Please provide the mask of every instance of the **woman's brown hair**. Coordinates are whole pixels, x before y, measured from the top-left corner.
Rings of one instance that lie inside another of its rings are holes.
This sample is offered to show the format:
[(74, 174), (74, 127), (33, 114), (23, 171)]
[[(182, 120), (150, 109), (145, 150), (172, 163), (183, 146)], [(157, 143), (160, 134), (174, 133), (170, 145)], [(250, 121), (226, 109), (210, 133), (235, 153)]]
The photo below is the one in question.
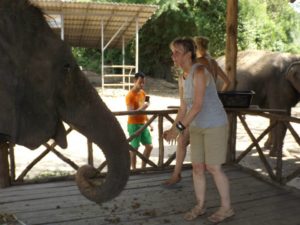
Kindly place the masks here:
[(183, 46), (185, 52), (191, 52), (191, 55), (192, 61), (195, 61), (196, 57), (196, 45), (193, 39), (189, 37), (181, 37), (174, 39), (170, 44), (170, 49), (173, 46), (179, 45)]
[(202, 50), (206, 50), (205, 51), (208, 49), (209, 43), (209, 39), (207, 37), (201, 36), (196, 36), (198, 37), (194, 37), (194, 40), (198, 49)]

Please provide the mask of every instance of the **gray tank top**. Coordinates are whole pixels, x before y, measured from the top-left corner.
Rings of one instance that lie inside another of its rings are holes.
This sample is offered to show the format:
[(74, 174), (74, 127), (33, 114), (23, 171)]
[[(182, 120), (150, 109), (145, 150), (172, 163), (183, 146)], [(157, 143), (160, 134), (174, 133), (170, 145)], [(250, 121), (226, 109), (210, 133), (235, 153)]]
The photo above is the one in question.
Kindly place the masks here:
[[(226, 113), (220, 100), (219, 99), (214, 81), (211, 74), (205, 69), (204, 69), (206, 77), (208, 75), (208, 84), (206, 87), (203, 104), (200, 112), (196, 116), (190, 125), (191, 127), (208, 128), (219, 127), (228, 124)], [(195, 63), (192, 67), (189, 75), (186, 80), (183, 80), (183, 98), (187, 105), (188, 112), (191, 108), (193, 103), (193, 95), (194, 91), (193, 84), (193, 79), (195, 68), (203, 65), (199, 63)]]

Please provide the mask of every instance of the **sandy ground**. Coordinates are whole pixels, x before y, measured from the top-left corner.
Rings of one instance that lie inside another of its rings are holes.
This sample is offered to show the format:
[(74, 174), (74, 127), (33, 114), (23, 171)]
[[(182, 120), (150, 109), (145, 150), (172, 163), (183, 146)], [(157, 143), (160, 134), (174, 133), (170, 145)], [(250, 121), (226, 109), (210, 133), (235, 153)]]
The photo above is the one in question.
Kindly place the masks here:
[[(163, 80), (152, 79), (148, 79), (146, 90), (151, 97), (151, 103), (149, 109), (160, 110), (165, 109), (169, 106), (179, 105), (178, 92), (176, 84), (169, 83)], [(27, 174), (26, 178), (42, 177), (47, 176), (73, 174), (75, 171), (68, 165), (59, 159), (52, 153), (50, 153), (45, 157)], [(68, 149), (55, 148), (63, 154), (79, 165), (87, 164), (87, 139), (75, 131), (72, 131), (68, 136)], [(101, 97), (112, 111), (126, 111), (125, 100), (125, 96), (128, 90), (116, 89), (106, 89), (103, 93), (100, 88), (97, 88)], [(300, 148), (289, 133), (285, 139), (285, 144), (284, 149), (289, 151), (291, 154), (284, 158), (284, 175), (300, 167)], [(33, 151), (27, 149), (21, 146), (16, 146), (15, 150), (16, 160), (16, 176), (35, 158), (45, 150), (45, 147), (41, 147)], [(241, 162), (241, 164), (258, 171), (265, 173), (256, 151), (252, 150)], [(269, 125), (267, 120), (259, 117), (247, 116), (247, 121), (252, 131), (259, 134)], [(250, 140), (240, 124), (238, 126), (237, 149), (237, 155), (241, 153), (241, 149), (245, 149), (250, 145)], [(158, 138), (157, 119), (153, 123), (154, 131), (152, 132), (154, 149), (151, 155), (151, 160), (158, 162)], [(104, 158), (100, 150), (94, 145), (95, 157), (95, 166), (100, 165)], [(172, 146), (165, 142), (165, 150), (166, 158), (175, 151), (175, 146)], [(127, 136), (126, 127), (127, 116), (119, 116), (118, 119)], [(300, 189), (300, 176), (288, 183), (290, 186), (294, 186)], [(294, 116), (300, 117), (300, 104), (292, 110)], [(300, 131), (300, 125), (292, 124), (296, 131)], [(275, 159), (267, 158), (274, 166), (275, 164)], [(190, 162), (189, 150), (185, 161)], [(166, 130), (171, 124), (165, 123)], [(265, 140), (260, 142), (261, 146)], [(266, 155), (269, 152), (265, 150)], [(138, 166), (140, 165), (140, 161), (138, 161)]]

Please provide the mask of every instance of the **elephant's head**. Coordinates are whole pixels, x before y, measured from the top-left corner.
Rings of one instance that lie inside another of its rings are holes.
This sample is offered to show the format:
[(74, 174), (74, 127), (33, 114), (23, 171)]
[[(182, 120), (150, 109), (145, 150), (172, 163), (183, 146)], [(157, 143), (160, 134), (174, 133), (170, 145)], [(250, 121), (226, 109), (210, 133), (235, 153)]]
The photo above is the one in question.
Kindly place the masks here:
[(0, 99), (0, 135), (9, 141), (33, 149), (52, 138), (62, 147), (66, 147), (66, 133), (63, 125), (63, 121), (69, 124), (99, 146), (107, 158), (108, 172), (104, 183), (98, 187), (81, 175), (91, 176), (89, 167), (85, 167), (78, 172), (79, 188), (83, 195), (93, 201), (100, 203), (111, 199), (120, 193), (126, 184), (130, 171), (129, 148), (124, 132), (115, 117), (103, 102), (96, 91), (85, 77), (73, 57), (69, 48), (51, 29), (45, 20), (42, 11), (38, 8), (30, 4), (28, 0), (0, 0)]
[(286, 78), (290, 83), (297, 91), (300, 95), (300, 60), (299, 60), (290, 64), (286, 72), (285, 76)]

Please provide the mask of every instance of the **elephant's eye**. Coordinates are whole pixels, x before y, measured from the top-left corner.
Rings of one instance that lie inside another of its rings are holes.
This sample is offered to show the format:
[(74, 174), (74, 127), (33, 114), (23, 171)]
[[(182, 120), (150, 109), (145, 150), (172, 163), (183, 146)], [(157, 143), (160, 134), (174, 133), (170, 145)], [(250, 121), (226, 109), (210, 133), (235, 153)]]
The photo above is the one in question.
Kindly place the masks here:
[(71, 71), (71, 67), (69, 63), (66, 63), (63, 68), (64, 68), (65, 73), (69, 73)]

